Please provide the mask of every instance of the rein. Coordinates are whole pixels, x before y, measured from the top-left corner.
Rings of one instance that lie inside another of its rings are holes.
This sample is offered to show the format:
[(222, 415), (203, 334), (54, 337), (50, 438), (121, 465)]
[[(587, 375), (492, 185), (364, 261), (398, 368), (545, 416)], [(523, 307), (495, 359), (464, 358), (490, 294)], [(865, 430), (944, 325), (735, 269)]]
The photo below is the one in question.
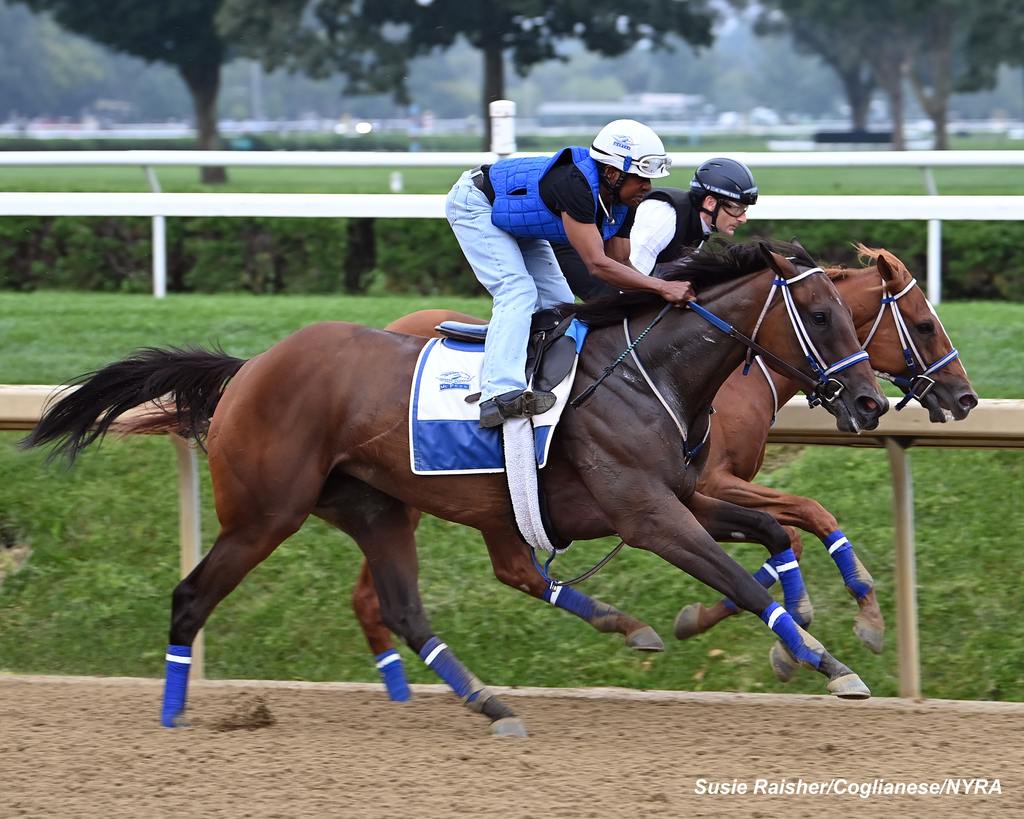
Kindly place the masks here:
[(913, 398), (921, 402), (936, 383), (929, 375), (943, 368), (959, 357), (958, 349), (954, 348), (929, 366), (916, 347), (897, 303), (906, 294), (918, 284), (913, 277), (909, 284), (896, 294), (890, 296), (886, 280), (882, 280), (882, 298), (880, 307), (870, 330), (861, 348), (866, 349), (876, 332), (884, 315), (887, 304), (892, 314), (906, 365), (912, 374), (910, 378), (876, 371), (878, 375), (893, 383), (904, 393), (904, 398), (894, 407), (898, 411), (904, 408)]

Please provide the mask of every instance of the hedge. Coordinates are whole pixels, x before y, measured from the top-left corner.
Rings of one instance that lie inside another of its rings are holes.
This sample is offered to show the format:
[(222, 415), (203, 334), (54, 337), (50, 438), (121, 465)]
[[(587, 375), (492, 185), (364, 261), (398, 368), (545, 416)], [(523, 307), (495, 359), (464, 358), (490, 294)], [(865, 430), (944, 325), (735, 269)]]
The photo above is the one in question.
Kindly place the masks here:
[[(476, 295), (482, 293), (444, 220), (230, 218), (176, 218), (167, 220), (168, 290), (178, 292), (328, 293), (332, 292)], [(10, 290), (61, 289), (144, 292), (151, 290), (150, 220), (144, 218), (84, 217), (10, 217), (0, 220), (0, 288)], [(1024, 225), (1014, 222), (944, 223), (943, 228), (943, 298), (1024, 300)], [(922, 222), (757, 222), (741, 230), (740, 239), (797, 237), (821, 263), (857, 265), (853, 242), (886, 248), (897, 254), (923, 282), (926, 275), (926, 225)]]

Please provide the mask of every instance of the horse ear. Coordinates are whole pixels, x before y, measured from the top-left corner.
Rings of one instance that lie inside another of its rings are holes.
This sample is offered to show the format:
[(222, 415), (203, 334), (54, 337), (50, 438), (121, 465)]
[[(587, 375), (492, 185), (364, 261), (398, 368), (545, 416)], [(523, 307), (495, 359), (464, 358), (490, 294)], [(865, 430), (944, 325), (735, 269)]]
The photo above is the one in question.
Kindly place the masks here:
[(771, 267), (780, 277), (785, 278), (786, 274), (782, 269), (778, 259), (766, 242), (758, 242), (759, 249), (767, 265)]
[(885, 254), (879, 254), (875, 260), (877, 269), (885, 282), (895, 282), (899, 277), (898, 271), (892, 266), (886, 258)]

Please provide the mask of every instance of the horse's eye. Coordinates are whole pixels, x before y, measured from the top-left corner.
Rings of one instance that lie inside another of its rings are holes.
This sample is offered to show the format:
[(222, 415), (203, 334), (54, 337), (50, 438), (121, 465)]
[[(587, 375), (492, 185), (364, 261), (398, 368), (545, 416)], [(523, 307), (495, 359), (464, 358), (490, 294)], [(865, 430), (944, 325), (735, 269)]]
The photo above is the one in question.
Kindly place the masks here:
[(930, 334), (934, 333), (935, 329), (934, 323), (930, 320), (925, 320), (915, 325), (915, 329), (922, 334)]
[(815, 325), (823, 326), (828, 323), (828, 314), (823, 311), (817, 311), (812, 313), (811, 318)]

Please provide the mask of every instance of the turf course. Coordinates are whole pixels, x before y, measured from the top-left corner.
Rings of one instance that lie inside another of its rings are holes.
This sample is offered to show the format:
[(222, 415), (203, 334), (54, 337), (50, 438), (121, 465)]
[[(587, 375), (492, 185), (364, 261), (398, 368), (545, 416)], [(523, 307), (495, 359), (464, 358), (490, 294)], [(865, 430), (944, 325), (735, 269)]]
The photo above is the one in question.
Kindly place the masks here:
[[(34, 553), (25, 567), (0, 585), (0, 671), (160, 676), (171, 593), (177, 577), (177, 505), (174, 450), (161, 437), (113, 440), (85, 453), (72, 471), (44, 464), (43, 453), (16, 451), (17, 432), (0, 435), (0, 520), (4, 540), (30, 543)], [(585, 586), (588, 592), (645, 618), (664, 636), (667, 652), (642, 656), (624, 649), (619, 638), (595, 633), (575, 618), (507, 588), (493, 579), (479, 535), (453, 524), (426, 518), (420, 530), (423, 597), (437, 631), (482, 678), (491, 683), (533, 685), (616, 685), (674, 689), (823, 692), (820, 676), (804, 672), (789, 687), (777, 683), (765, 663), (771, 635), (750, 615), (734, 618), (698, 640), (678, 644), (671, 637), (671, 621), (682, 603), (713, 600), (715, 594), (646, 553), (627, 550)], [(1021, 452), (913, 449), (924, 692), (927, 696), (1024, 700), (1024, 602), (1017, 539), (1024, 526), (1024, 456)], [(488, 304), (472, 299), (180, 296), (166, 298), (43, 292), (30, 294), (0, 293), (0, 383), (58, 383), (149, 344), (219, 343), (232, 355), (252, 356), (293, 329), (322, 318), (356, 320), (377, 326), (421, 306), (448, 306), (482, 315)], [(349, 540), (313, 519), (250, 576), (214, 613), (207, 628), (207, 668), (209, 676), (325, 680), (375, 680), (376, 673), (347, 603), (360, 556)], [(833, 510), (876, 579), (884, 611), (894, 629), (891, 512), (887, 461), (884, 451), (812, 447), (783, 453), (763, 481), (820, 499)], [(1024, 398), (1024, 304), (947, 302), (939, 311), (982, 397)], [(857, 670), (879, 696), (897, 694), (895, 634), (880, 658), (869, 654), (849, 632), (855, 607), (821, 545), (807, 538), (804, 569), (816, 610), (815, 630), (835, 654)], [(565, 577), (588, 566), (616, 541), (578, 544), (554, 566)], [(204, 473), (203, 530), (207, 545), (217, 530), (208, 481)], [(761, 549), (741, 544), (732, 550), (751, 569), (763, 559)], [(435, 680), (404, 648), (413, 681)]]

